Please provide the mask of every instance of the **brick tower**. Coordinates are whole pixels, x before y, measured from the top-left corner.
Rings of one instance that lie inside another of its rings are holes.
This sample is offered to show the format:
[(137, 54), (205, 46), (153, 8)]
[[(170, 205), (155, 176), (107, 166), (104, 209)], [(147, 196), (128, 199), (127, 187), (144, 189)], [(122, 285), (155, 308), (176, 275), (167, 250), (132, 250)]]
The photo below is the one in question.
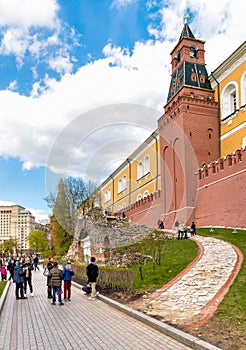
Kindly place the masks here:
[(218, 104), (214, 100), (214, 93), (211, 88), (205, 64), (204, 51), (204, 41), (195, 38), (187, 22), (187, 16), (185, 16), (185, 23), (178, 42), (171, 53), (172, 75), (166, 104), (164, 107), (165, 114), (158, 120), (158, 125), (160, 136), (160, 150), (162, 179), (163, 213), (165, 221), (165, 227), (173, 228), (176, 220), (189, 224), (196, 204), (197, 188), (197, 169), (204, 163), (209, 163), (219, 158), (219, 119)]

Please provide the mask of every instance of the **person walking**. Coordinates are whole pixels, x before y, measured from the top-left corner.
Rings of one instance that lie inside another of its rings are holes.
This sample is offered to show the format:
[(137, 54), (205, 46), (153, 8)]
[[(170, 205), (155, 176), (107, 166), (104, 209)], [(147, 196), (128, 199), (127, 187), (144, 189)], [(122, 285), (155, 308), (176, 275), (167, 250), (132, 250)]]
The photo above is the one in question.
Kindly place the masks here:
[(2, 281), (7, 279), (7, 270), (5, 264), (3, 264), (1, 268), (1, 279)]
[(69, 262), (68, 260), (65, 266), (62, 271), (63, 278), (64, 284), (63, 283), (64, 295), (64, 301), (71, 301), (71, 286), (72, 276), (74, 275), (74, 271), (72, 269), (70, 260)]
[(61, 298), (61, 289), (62, 281), (63, 277), (62, 272), (58, 267), (58, 263), (56, 262), (54, 262), (53, 267), (50, 271), (51, 284), (52, 290), (52, 305), (56, 305), (56, 294), (57, 292), (58, 296), (59, 305), (64, 305)]
[(191, 231), (191, 235), (193, 236), (196, 235), (196, 226), (193, 220), (191, 227), (190, 226)]
[(96, 286), (97, 278), (99, 274), (99, 269), (96, 263), (96, 259), (95, 257), (91, 257), (90, 262), (91, 260), (90, 264), (88, 264), (86, 268), (86, 272), (88, 279), (88, 283), (92, 284), (91, 285), (92, 290), (91, 294), (91, 298), (94, 300), (95, 300), (96, 294)]
[(12, 277), (12, 281), (14, 278), (14, 274), (15, 262), (13, 258), (12, 258), (8, 264), (7, 269), (8, 270), (10, 275), (8, 279), (10, 281)]
[(31, 296), (33, 296), (32, 276), (33, 265), (29, 257), (26, 257), (25, 259), (25, 263), (23, 265), (23, 269), (25, 273), (24, 274), (24, 295), (26, 298), (27, 294), (27, 284), (28, 284)]
[(52, 292), (51, 281), (51, 277), (50, 272), (53, 267), (54, 262), (54, 258), (51, 256), (48, 261), (47, 265), (46, 265), (44, 273), (47, 277), (47, 297), (51, 299), (52, 297)]
[(34, 271), (39, 270), (38, 264), (39, 262), (38, 256), (36, 255), (33, 260), (34, 267)]
[(14, 282), (16, 285), (15, 293), (16, 297), (16, 300), (21, 299), (27, 299), (24, 295), (24, 287), (23, 289), (24, 281), (24, 271), (22, 267), (22, 262), (20, 261), (19, 263), (17, 260), (14, 270)]

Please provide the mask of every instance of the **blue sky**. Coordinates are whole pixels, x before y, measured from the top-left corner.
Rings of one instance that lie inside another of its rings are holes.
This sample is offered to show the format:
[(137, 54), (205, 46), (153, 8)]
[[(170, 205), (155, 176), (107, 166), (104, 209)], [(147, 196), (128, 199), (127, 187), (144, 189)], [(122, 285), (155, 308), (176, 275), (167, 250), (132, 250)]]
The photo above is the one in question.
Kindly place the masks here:
[(0, 130), (1, 134), (0, 153), (0, 201), (9, 201), (29, 208), (39, 220), (47, 216), (49, 210), (43, 199), (50, 191), (54, 191), (56, 182), (60, 176), (81, 176), (85, 179), (99, 182), (128, 156), (157, 126), (157, 120), (163, 110), (170, 80), (170, 53), (181, 33), (185, 13), (189, 12), (190, 16), (189, 25), (197, 38), (206, 40), (206, 60), (209, 73), (221, 63), (245, 40), (246, 32), (242, 0), (229, 1), (225, 0), (185, 0), (181, 1), (171, 0), (24, 0), (0, 0), (0, 103), (1, 109)]

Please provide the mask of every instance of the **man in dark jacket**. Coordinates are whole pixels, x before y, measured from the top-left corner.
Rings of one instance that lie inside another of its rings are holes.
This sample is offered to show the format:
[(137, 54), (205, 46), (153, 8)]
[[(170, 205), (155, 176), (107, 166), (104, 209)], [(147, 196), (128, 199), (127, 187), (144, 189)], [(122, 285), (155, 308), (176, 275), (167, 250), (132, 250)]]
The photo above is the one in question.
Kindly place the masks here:
[(99, 269), (96, 263), (95, 264), (96, 259), (95, 257), (91, 257), (91, 262), (88, 266), (87, 264), (86, 272), (88, 279), (88, 281), (91, 285), (92, 291), (91, 296), (93, 300), (95, 300), (96, 294), (96, 286), (97, 278), (99, 274)]
[(7, 267), (8, 272), (9, 270), (10, 275), (8, 280), (10, 281), (12, 277), (12, 280), (14, 280), (14, 274), (15, 262), (13, 258), (12, 258)]
[[(23, 285), (24, 283), (24, 272), (22, 268), (22, 263), (20, 262), (16, 262), (16, 265), (14, 269), (14, 281), (16, 285), (16, 289), (15, 292), (16, 296), (16, 300), (21, 299), (26, 299), (26, 297), (24, 297)], [(20, 296), (19, 294), (20, 291)]]
[(56, 303), (56, 293), (58, 293), (58, 297), (59, 305), (64, 305), (61, 298), (61, 289), (62, 281), (63, 277), (62, 272), (59, 268), (58, 270), (58, 263), (56, 262), (53, 263), (54, 267), (50, 270), (50, 274), (52, 291), (52, 299), (53, 297), (52, 305), (55, 305)]
[[(51, 299), (52, 297), (52, 292), (51, 281), (51, 277), (50, 272), (53, 267), (54, 260), (55, 259), (51, 256), (48, 261), (47, 265), (46, 265), (44, 274), (47, 276), (47, 292), (48, 296), (47, 297)], [(47, 271), (47, 275), (46, 273)]]

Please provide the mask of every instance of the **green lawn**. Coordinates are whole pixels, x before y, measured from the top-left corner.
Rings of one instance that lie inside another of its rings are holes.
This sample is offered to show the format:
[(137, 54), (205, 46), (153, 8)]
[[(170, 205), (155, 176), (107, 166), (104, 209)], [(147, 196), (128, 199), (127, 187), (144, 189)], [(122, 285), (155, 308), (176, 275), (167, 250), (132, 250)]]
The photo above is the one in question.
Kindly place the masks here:
[(226, 295), (219, 307), (215, 315), (217, 322), (225, 322), (229, 324), (229, 325), (245, 332), (246, 326), (246, 259), (245, 261), (246, 253), (246, 231), (242, 230), (237, 230), (237, 233), (231, 233), (234, 231), (231, 229), (217, 228), (219, 229), (214, 229), (214, 232), (210, 232), (210, 229), (198, 229), (197, 232), (200, 235), (207, 236), (211, 236), (222, 239), (231, 243), (238, 247), (244, 255), (244, 260), (240, 271), (229, 291)]
[(159, 288), (165, 284), (173, 278), (178, 274), (192, 262), (196, 257), (198, 253), (198, 248), (197, 244), (193, 241), (189, 240), (178, 240), (167, 240), (165, 244), (164, 253), (161, 260), (161, 264), (156, 266), (154, 270), (153, 266), (153, 262), (149, 262), (143, 266), (143, 276), (144, 278), (141, 282), (140, 275), (137, 270), (134, 287), (136, 291), (140, 293), (146, 290), (150, 291)]
[(2, 294), (5, 287), (7, 283), (7, 281), (0, 281), (0, 298)]
[[(143, 273), (144, 279), (141, 281), (139, 272), (136, 273), (135, 288), (137, 292), (141, 293), (145, 291), (152, 291), (159, 288), (176, 276), (180, 272), (197, 256), (198, 248), (194, 241), (186, 240), (179, 241), (177, 240), (168, 240), (164, 251), (164, 255), (161, 262), (161, 265), (153, 269), (153, 264), (150, 262), (143, 267)], [(246, 328), (246, 260), (244, 259), (241, 269), (230, 289), (224, 298), (214, 316), (214, 321), (220, 324), (226, 324), (230, 327), (236, 329), (243, 334)], [(237, 233), (232, 233), (233, 229), (215, 228), (213, 232), (210, 232), (210, 228), (205, 229), (197, 229), (197, 234), (204, 236), (211, 236), (230, 242), (239, 248), (245, 257), (246, 255), (246, 231), (242, 230), (237, 230)]]

